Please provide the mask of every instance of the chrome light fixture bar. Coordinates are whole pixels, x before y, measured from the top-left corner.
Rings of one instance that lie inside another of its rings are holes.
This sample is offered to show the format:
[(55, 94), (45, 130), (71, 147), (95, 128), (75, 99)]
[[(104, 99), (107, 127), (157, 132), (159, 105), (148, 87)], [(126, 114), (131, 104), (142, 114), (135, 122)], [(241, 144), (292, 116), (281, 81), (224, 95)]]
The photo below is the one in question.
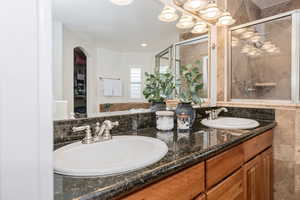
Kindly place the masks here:
[[(179, 29), (191, 29), (191, 33), (196, 34), (204, 33), (208, 31), (209, 27), (213, 25), (224, 26), (230, 26), (236, 22), (228, 11), (227, 8), (227, 0), (225, 2), (225, 10), (219, 8), (215, 0), (159, 0), (166, 5), (165, 7), (159, 16), (160, 21), (169, 22), (176, 21), (178, 16), (176, 12), (177, 11), (183, 14), (176, 25)], [(164, 19), (170, 18), (173, 20), (168, 21)], [(172, 12), (170, 12), (170, 8), (173, 8)], [(165, 8), (169, 8), (168, 12)]]

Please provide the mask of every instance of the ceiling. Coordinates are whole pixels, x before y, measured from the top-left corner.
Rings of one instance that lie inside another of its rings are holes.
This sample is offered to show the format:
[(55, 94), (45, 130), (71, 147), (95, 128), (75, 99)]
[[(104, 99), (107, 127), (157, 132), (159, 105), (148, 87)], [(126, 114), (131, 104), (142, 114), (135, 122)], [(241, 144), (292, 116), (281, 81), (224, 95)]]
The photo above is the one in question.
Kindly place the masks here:
[[(85, 33), (97, 39), (104, 47), (109, 46), (112, 48), (116, 48), (122, 51), (148, 51), (157, 50), (169, 46), (178, 35), (176, 27), (174, 23), (165, 23), (158, 20), (158, 16), (163, 7), (159, 0), (136, 0), (128, 6), (117, 6), (113, 4), (108, 0), (54, 0), (53, 11), (54, 19), (63, 22), (66, 27), (72, 30)], [(140, 43), (147, 43), (148, 47), (141, 47)]]
[(281, 3), (292, 1), (290, 0), (252, 0), (259, 8), (263, 9), (274, 6), (278, 4), (282, 4)]

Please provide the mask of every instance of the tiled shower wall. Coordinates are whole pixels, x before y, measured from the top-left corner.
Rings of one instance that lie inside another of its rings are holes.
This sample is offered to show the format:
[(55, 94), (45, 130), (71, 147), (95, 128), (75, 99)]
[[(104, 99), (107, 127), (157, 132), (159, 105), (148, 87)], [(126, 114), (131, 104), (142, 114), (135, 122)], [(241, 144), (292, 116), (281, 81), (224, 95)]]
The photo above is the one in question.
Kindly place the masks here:
[[(265, 107), (270, 107), (275, 108), (275, 117), (278, 124), (274, 132), (274, 200), (299, 200), (300, 194), (300, 106), (296, 105), (284, 106), (286, 105), (270, 105), (266, 103), (258, 104), (253, 102), (253, 104), (237, 103), (231, 103), (225, 102), (225, 86), (224, 81), (225, 75), (224, 71), (225, 59), (225, 30), (222, 28), (218, 28), (218, 41), (217, 45), (218, 51), (218, 104), (221, 106), (256, 107), (264, 108)], [(274, 15), (291, 10), (300, 9), (300, 0), (293, 0), (268, 8), (261, 10), (250, 0), (230, 0), (229, 10), (237, 20), (237, 24), (242, 24), (247, 22)], [(219, 0), (217, 3), (224, 4), (224, 0)]]

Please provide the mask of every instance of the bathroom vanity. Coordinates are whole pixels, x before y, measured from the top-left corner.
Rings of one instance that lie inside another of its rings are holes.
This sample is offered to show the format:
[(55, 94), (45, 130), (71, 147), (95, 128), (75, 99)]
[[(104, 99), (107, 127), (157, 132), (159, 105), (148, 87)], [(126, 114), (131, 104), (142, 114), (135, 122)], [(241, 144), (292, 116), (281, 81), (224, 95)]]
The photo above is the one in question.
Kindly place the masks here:
[[(89, 177), (77, 177), (55, 174), (55, 200), (175, 200), (220, 200), (224, 199), (241, 200), (253, 199), (258, 200), (272, 200), (272, 129), (277, 125), (274, 121), (274, 110), (268, 109), (250, 109), (230, 108), (228, 113), (222, 113), (226, 117), (245, 117), (257, 120), (260, 125), (254, 129), (240, 130), (207, 128), (199, 122), (206, 117), (205, 111), (211, 108), (203, 108), (196, 111), (198, 118), (194, 127), (189, 133), (181, 133), (176, 131), (164, 132), (157, 131), (151, 121), (156, 119), (151, 113), (147, 114), (139, 114), (136, 121), (135, 115), (121, 116), (111, 118), (112, 121), (120, 120), (120, 125), (112, 135), (127, 135), (152, 137), (165, 142), (168, 147), (168, 153), (158, 162), (138, 170), (117, 175)], [(80, 121), (71, 121), (67, 126), (58, 121), (54, 126), (63, 130), (76, 126), (87, 123), (87, 119)], [(134, 124), (139, 128), (131, 131), (128, 124)], [(92, 118), (90, 123), (101, 120)], [(66, 137), (74, 137), (70, 133), (66, 133)], [(101, 156), (102, 152), (94, 154)], [(127, 132), (121, 130), (128, 128)], [(148, 127), (146, 122), (150, 122)]]
[(271, 200), (272, 166), (272, 129), (244, 142), (202, 162), (180, 172), (163, 180), (153, 184), (141, 190), (121, 199), (124, 200), (146, 200), (165, 199), (188, 200), (196, 199), (197, 200), (220, 200), (224, 199), (245, 200), (260, 199), (267, 200)]

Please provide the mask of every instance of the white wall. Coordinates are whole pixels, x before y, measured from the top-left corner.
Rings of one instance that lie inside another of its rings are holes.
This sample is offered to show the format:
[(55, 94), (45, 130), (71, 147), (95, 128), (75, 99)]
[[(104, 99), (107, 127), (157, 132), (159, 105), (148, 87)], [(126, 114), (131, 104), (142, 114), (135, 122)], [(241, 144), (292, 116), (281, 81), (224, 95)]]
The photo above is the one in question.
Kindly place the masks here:
[(57, 21), (53, 21), (52, 35), (53, 39), (53, 49), (52, 53), (53, 61), (53, 75), (54, 73), (53, 80), (53, 94), (54, 100), (63, 100), (64, 96), (63, 89), (63, 25), (61, 22)]
[(145, 79), (144, 72), (150, 72), (150, 73), (154, 71), (155, 63), (155, 53), (146, 52), (142, 53), (136, 52), (126, 52), (128, 53), (114, 51), (109, 49), (99, 48), (98, 51), (98, 59), (97, 76), (107, 78), (119, 78), (122, 82), (122, 97), (107, 97), (103, 95), (103, 80), (98, 79), (97, 88), (97, 100), (98, 104), (109, 103), (115, 103), (138, 102), (146, 102), (142, 94), (142, 99), (130, 99), (130, 67), (142, 67), (142, 78), (143, 76), (142, 85), (143, 87), (144, 83), (144, 77)]
[[(158, 53), (157, 50), (150, 52), (144, 50), (140, 52), (121, 52), (115, 49), (109, 49), (106, 44), (101, 43), (100, 41), (95, 39), (88, 34), (71, 30), (60, 22), (54, 20), (53, 31), (53, 47), (54, 45), (53, 52), (54, 92), (54, 100), (66, 100), (68, 103), (68, 113), (74, 112), (73, 69), (74, 71), (73, 50), (77, 47), (81, 47), (87, 55), (88, 60), (87, 65), (87, 77), (88, 81), (87, 100), (88, 113), (95, 113), (99, 112), (99, 104), (108, 103), (141, 102), (146, 102), (142, 95), (142, 99), (130, 99), (130, 67), (141, 67), (143, 79), (142, 86), (144, 86), (144, 72), (153, 72), (155, 67), (155, 55)], [(101, 81), (98, 77), (120, 78), (123, 86), (122, 91), (122, 97), (105, 97), (103, 94), (103, 80)], [(177, 41), (178, 36), (170, 36), (170, 43), (159, 50), (162, 50), (173, 42)]]
[[(108, 103), (141, 102), (147, 101), (143, 97), (140, 99), (130, 99), (130, 81), (129, 79), (130, 67), (142, 67), (142, 74), (144, 78), (144, 72), (153, 72), (155, 65), (155, 54), (158, 52), (119, 52), (105, 48), (101, 48), (101, 44), (87, 34), (73, 31), (64, 26), (63, 24), (57, 21), (54, 21), (53, 30), (53, 53), (54, 91), (54, 100), (66, 100), (68, 103), (68, 113), (72, 113), (74, 108), (73, 73), (74, 68), (73, 53), (74, 48), (81, 47), (87, 55), (88, 60), (87, 64), (88, 94), (88, 113), (95, 113), (99, 112), (99, 104)], [(103, 97), (103, 82), (98, 77), (103, 77), (120, 78), (123, 85), (122, 91), (123, 93), (122, 97)]]
[(63, 75), (63, 82), (64, 100), (68, 101), (68, 113), (74, 112), (74, 99), (73, 82), (74, 62), (73, 55), (74, 48), (79, 47), (83, 49), (87, 56), (87, 74), (88, 78), (87, 83), (87, 109), (88, 113), (92, 113), (97, 112), (98, 108), (96, 104), (96, 87), (95, 89), (96, 79), (97, 53), (95, 40), (83, 33), (74, 32), (65, 27), (63, 29)]
[(1, 76), (0, 81), (0, 199), (3, 200), (53, 200), (53, 170), (52, 155), (53, 143), (52, 116), (52, 92), (51, 40), (51, 0), (27, 0), (25, 1), (13, 0), (1, 2), (0, 13), (1, 34), (0, 41), (2, 46), (0, 64), (0, 72)]

